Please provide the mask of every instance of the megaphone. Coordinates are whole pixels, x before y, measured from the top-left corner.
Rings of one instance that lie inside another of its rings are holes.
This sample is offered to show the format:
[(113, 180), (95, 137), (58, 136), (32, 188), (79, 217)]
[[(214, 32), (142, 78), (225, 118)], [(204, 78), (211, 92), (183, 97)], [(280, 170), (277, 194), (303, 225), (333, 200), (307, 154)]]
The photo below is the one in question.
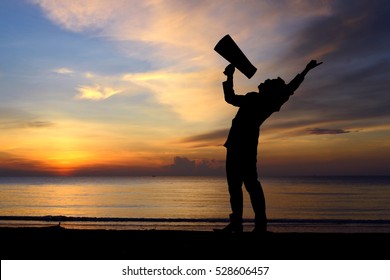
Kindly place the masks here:
[(238, 46), (234, 41), (228, 33), (218, 42), (214, 48), (214, 50), (233, 65), (249, 79), (254, 75), (257, 70), (258, 69), (254, 66), (252, 64)]

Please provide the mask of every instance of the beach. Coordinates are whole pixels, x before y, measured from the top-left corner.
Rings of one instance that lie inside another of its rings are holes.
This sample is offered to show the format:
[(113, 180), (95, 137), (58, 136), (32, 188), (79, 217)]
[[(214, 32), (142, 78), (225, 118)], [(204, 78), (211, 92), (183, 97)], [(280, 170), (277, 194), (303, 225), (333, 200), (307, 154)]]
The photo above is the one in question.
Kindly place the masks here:
[(47, 260), (187, 260), (309, 260), (388, 260), (390, 252), (390, 233), (314, 233), (274, 232), (261, 236), (248, 232), (237, 235), (226, 235), (209, 231), (151, 230), (89, 230), (67, 229), (60, 226), (52, 226), (50, 227), (28, 227), (20, 228), (4, 227), (0, 228), (3, 244), (0, 255), (2, 260), (24, 260), (28, 259)]
[(221, 228), (228, 222), (229, 206), (225, 178), (221, 177), (192, 177), (61, 178), (42, 177), (34, 178), (3, 178), (0, 182), (1, 209), (0, 218), (0, 232), (3, 244), (0, 253), (2, 259), (56, 259), (61, 260), (96, 259), (100, 260), (207, 259), (221, 259), (238, 260), (253, 259), (286, 260), (359, 259), (363, 260), (390, 259), (390, 207), (388, 200), (390, 193), (390, 177), (314, 177), (268, 178), (264, 180), (264, 189), (267, 197), (269, 218), (268, 229), (274, 233), (263, 236), (254, 236), (251, 232), (253, 225), (253, 212), (246, 196), (244, 206), (244, 234), (237, 236), (225, 236), (213, 232), (213, 228)]

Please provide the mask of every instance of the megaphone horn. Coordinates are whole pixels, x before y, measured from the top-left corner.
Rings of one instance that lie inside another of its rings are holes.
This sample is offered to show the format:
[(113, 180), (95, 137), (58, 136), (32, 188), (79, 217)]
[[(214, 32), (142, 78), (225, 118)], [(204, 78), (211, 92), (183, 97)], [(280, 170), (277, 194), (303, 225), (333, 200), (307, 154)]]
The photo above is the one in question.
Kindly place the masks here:
[(234, 41), (228, 33), (218, 42), (214, 48), (214, 50), (233, 65), (249, 79), (254, 75), (257, 70), (258, 69), (254, 66), (252, 64), (238, 46)]

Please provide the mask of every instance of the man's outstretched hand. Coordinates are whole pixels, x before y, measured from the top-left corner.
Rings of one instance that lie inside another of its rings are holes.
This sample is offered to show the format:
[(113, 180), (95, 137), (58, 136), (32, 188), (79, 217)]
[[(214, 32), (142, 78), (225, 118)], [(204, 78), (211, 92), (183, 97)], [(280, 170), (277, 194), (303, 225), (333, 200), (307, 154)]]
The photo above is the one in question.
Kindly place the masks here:
[(235, 67), (231, 64), (229, 64), (225, 69), (223, 73), (227, 76), (231, 76), (233, 75), (235, 71)]
[(307, 65), (306, 67), (307, 71), (308, 71), (318, 66), (324, 62), (319, 62), (319, 63), (315, 60), (311, 60)]
[(323, 63), (324, 62), (318, 62), (315, 60), (311, 60), (306, 66), (304, 70), (303, 70), (301, 74), (303, 74), (305, 76), (309, 71)]

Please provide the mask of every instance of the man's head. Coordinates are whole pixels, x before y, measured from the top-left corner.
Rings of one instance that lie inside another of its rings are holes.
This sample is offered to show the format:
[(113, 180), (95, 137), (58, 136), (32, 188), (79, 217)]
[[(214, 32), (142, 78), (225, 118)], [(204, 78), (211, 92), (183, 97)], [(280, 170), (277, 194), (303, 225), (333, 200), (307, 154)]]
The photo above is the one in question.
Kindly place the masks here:
[(262, 83), (258, 85), (259, 93), (267, 94), (275, 92), (279, 92), (285, 90), (286, 86), (285, 81), (279, 77), (276, 79), (268, 79), (266, 80)]

